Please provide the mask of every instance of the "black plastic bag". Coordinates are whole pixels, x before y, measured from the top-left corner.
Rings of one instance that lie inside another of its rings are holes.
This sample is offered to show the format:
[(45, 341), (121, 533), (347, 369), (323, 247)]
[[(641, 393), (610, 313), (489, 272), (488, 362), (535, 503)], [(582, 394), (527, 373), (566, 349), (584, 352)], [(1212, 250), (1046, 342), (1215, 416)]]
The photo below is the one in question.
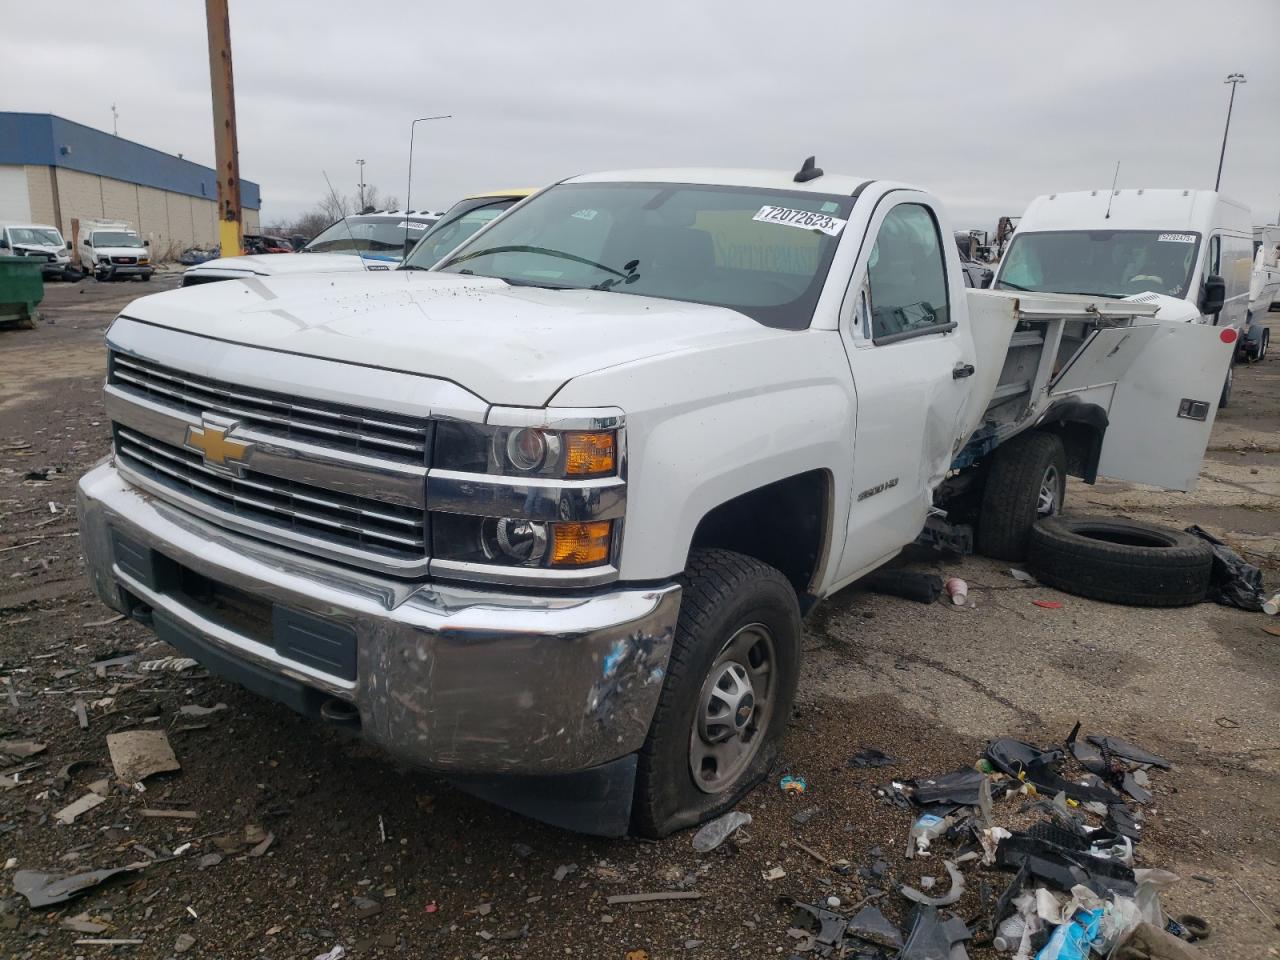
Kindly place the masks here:
[(1210, 544), (1214, 554), (1208, 598), (1221, 605), (1230, 606), (1252, 612), (1260, 611), (1266, 597), (1263, 591), (1261, 569), (1248, 563), (1220, 540), (1197, 525), (1193, 525), (1184, 531), (1202, 539)]

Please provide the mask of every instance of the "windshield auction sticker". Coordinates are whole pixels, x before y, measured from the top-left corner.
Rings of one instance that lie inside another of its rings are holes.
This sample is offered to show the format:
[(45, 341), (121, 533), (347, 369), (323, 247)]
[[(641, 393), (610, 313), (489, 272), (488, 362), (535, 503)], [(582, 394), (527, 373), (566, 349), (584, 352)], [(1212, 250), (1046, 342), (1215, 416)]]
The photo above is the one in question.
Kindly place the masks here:
[(846, 220), (819, 213), (797, 209), (765, 205), (751, 218), (756, 221), (786, 225), (808, 230), (817, 230), (831, 236), (837, 236), (847, 224)]
[(1196, 242), (1196, 237), (1194, 234), (1174, 233), (1163, 233), (1158, 235), (1157, 241), (1162, 242), (1169, 242), (1192, 243)]

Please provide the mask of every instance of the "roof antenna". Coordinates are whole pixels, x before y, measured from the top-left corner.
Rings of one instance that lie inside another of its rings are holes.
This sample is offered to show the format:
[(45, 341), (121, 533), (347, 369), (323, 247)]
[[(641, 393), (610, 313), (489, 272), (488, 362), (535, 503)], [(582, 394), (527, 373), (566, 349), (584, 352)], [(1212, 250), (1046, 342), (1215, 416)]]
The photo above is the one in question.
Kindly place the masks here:
[(344, 209), (337, 196), (326, 172), (322, 170), (323, 175), (329, 188), (336, 212), (337, 211), (341, 213), (341, 219), (348, 233), (349, 239), (351, 240), (353, 253), (358, 257), (362, 265), (362, 269), (367, 272), (368, 270), (368, 265), (356, 245), (355, 239), (347, 215), (343, 211)]
[(1109, 219), (1110, 217), (1111, 204), (1116, 192), (1116, 185), (1118, 181), (1118, 174), (1120, 167), (1120, 162), (1118, 159), (1116, 166), (1113, 182), (1104, 219)]
[[(448, 120), (454, 114), (443, 114), (438, 116), (420, 116), (408, 126), (408, 183), (404, 184), (404, 211), (408, 212), (414, 208), (410, 201), (413, 195), (413, 129), (426, 120)], [(402, 265), (408, 258), (408, 215), (404, 220), (404, 254), (401, 258)]]
[(816, 159), (815, 156), (809, 156), (803, 163), (801, 168), (794, 176), (793, 181), (797, 183), (804, 183), (823, 176), (824, 172), (821, 168), (816, 167), (815, 163)]

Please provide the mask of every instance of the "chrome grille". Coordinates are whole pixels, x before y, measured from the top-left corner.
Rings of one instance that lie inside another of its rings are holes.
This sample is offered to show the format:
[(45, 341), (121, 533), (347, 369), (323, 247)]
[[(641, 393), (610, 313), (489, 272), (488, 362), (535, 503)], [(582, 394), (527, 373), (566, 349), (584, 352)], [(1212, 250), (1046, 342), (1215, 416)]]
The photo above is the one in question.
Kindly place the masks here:
[(328, 490), (247, 470), (240, 477), (208, 467), (198, 455), (119, 425), (115, 426), (116, 454), (121, 465), (156, 484), (219, 514), (277, 528), (283, 528), (342, 552), (344, 548), (358, 555), (372, 555), (411, 562), (424, 560), (426, 549), (426, 511)]
[(378, 413), (374, 417), (359, 409), (296, 398), (252, 388), (234, 387), (203, 377), (182, 372), (140, 358), (112, 352), (109, 381), (196, 416), (208, 412), (226, 415), (254, 428), (279, 437), (302, 440), (338, 449), (402, 462), (420, 464), (425, 463), (429, 424), (427, 420)]

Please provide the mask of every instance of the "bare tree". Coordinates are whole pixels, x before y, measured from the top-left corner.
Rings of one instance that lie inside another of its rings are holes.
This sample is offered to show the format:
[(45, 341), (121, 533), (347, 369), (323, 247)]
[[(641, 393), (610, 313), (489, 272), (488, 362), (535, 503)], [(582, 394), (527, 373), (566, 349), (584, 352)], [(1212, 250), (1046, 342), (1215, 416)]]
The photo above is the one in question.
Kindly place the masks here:
[[(313, 209), (294, 218), (291, 222), (282, 221), (268, 229), (268, 233), (290, 237), (298, 235), (313, 238), (330, 225), (343, 217), (360, 213), (359, 197), (355, 195), (340, 195), (326, 194), (317, 203)], [(381, 196), (375, 185), (365, 185), (365, 209), (397, 209), (399, 205), (398, 197), (392, 196)]]

